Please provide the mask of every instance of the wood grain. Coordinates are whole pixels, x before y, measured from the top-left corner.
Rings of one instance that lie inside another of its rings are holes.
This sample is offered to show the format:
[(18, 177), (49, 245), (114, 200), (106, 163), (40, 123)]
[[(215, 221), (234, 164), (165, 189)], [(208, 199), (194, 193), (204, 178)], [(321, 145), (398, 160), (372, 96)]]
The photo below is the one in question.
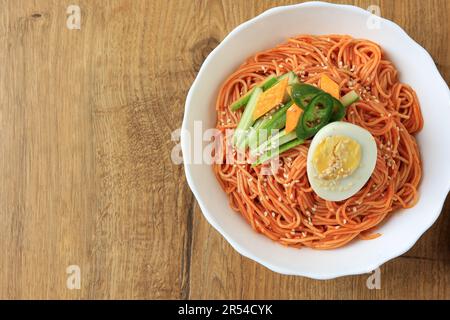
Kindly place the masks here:
[[(450, 202), (447, 201), (441, 217), (407, 254), (384, 265), (381, 270), (382, 286), (381, 290), (367, 290), (365, 283), (368, 275), (321, 281), (278, 275), (239, 255), (204, 219), (186, 183), (182, 166), (171, 163), (170, 153), (172, 149), (171, 132), (180, 126), (186, 93), (205, 57), (235, 26), (271, 7), (298, 1), (165, 1), (161, 0), (95, 1), (5, 1), (0, 1), (0, 118), (0, 245), (4, 252), (0, 259), (0, 298), (74, 299), (183, 298), (285, 298), (289, 299), (372, 298), (450, 298)], [(366, 8), (371, 4), (380, 4), (383, 16), (398, 23), (430, 52), (448, 84), (450, 79), (450, 64), (448, 35), (449, 3), (445, 0), (423, 1), (341, 1)], [(81, 30), (66, 29), (66, 8), (71, 3), (81, 7)], [(81, 290), (68, 290), (66, 284), (68, 265), (79, 265), (81, 270)]]

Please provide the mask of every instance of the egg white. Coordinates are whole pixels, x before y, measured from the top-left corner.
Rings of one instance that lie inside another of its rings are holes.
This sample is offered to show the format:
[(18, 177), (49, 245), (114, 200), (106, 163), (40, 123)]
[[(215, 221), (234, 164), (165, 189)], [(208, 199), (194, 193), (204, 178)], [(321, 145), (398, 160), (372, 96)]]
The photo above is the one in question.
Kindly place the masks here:
[[(359, 126), (345, 122), (332, 122), (321, 129), (314, 137), (310, 145), (307, 157), (307, 174), (311, 186), (318, 196), (329, 201), (342, 201), (354, 195), (366, 184), (373, 172), (377, 161), (377, 148), (375, 140), (369, 131)], [(331, 186), (324, 180), (319, 178), (312, 160), (314, 152), (319, 143), (325, 138), (331, 136), (346, 136), (356, 141), (361, 146), (361, 160), (359, 165), (352, 174), (344, 178), (337, 180), (335, 185)]]

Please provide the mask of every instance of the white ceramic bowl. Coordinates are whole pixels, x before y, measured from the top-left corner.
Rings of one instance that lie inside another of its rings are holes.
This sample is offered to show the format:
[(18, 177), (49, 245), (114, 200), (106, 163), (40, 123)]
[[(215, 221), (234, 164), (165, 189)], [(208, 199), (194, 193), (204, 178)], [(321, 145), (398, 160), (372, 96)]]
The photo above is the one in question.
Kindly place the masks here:
[[(239, 253), (258, 262), (276, 272), (319, 279), (324, 279), (370, 272), (389, 260), (405, 253), (433, 223), (438, 217), (450, 188), (450, 95), (448, 87), (440, 75), (430, 55), (397, 25), (385, 19), (380, 20), (379, 28), (368, 28), (369, 12), (357, 7), (319, 2), (310, 2), (303, 4), (273, 8), (234, 29), (206, 59), (187, 96), (181, 141), (187, 179), (204, 215), (211, 225), (218, 230)], [(415, 89), (420, 101), (425, 122), (424, 129), (418, 136), (423, 162), (423, 178), (420, 188), (420, 200), (414, 208), (395, 213), (378, 230), (384, 235), (371, 241), (355, 241), (341, 248), (327, 251), (289, 248), (278, 244), (252, 230), (240, 215), (230, 209), (227, 198), (216, 179), (209, 164), (191, 164), (187, 156), (191, 142), (187, 132), (194, 133), (194, 120), (202, 121), (204, 129), (214, 127), (216, 116), (214, 107), (219, 88), (223, 82), (244, 60), (258, 51), (270, 48), (285, 41), (290, 36), (301, 34), (333, 34), (348, 34), (354, 37), (370, 39), (381, 45), (399, 70), (401, 81), (409, 84)]]

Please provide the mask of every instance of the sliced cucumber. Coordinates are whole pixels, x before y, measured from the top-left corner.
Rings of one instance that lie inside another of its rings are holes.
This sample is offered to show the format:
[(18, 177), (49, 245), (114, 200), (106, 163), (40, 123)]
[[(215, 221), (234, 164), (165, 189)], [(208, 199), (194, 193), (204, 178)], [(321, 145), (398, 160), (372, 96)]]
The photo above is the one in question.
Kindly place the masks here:
[(292, 71), (290, 71), (278, 77), (278, 82), (279, 82), (287, 78), (288, 80), (288, 85), (292, 85), (294, 83), (298, 83), (299, 81), (297, 75)]
[(268, 140), (263, 143), (257, 148), (249, 152), (254, 156), (262, 154), (272, 149), (282, 145), (297, 138), (295, 131), (288, 133), (287, 134), (284, 130), (273, 136)]
[[(288, 102), (269, 117), (265, 117), (258, 126), (252, 126), (255, 130), (250, 133), (248, 139), (250, 148), (254, 150), (259, 145), (267, 140), (271, 136), (269, 136), (272, 130), (277, 130), (285, 127), (286, 119), (286, 112), (292, 104), (292, 100)], [(261, 134), (262, 130), (266, 130), (267, 135)]]
[(286, 73), (282, 75), (277, 78), (278, 81), (276, 82), (279, 82), (287, 78), (289, 79), (291, 77), (290, 74), (292, 72), (287, 72), (289, 73)]
[(256, 130), (257, 129), (265, 125), (270, 119), (269, 115), (266, 114), (255, 121), (255, 122), (252, 126), (252, 128)]
[(343, 96), (340, 100), (340, 101), (344, 107), (346, 107), (356, 102), (361, 98), (359, 96), (354, 89)]
[(271, 75), (254, 87), (241, 97), (239, 99), (232, 103), (231, 107), (230, 107), (232, 111), (236, 111), (240, 109), (242, 107), (248, 104), (249, 101), (251, 96), (256, 88), (261, 88), (265, 91), (266, 90), (272, 86), (278, 81), (276, 76), (272, 75)]
[(253, 167), (257, 166), (279, 155), (284, 152), (297, 146), (304, 143), (304, 139), (300, 139), (296, 139), (288, 142), (282, 145), (278, 148), (273, 149), (269, 150), (260, 157), (257, 160), (252, 166)]
[(277, 77), (273, 75), (271, 76), (269, 76), (264, 82), (261, 87), (265, 91), (271, 87), (276, 83), (277, 83)]
[(300, 82), (296, 73), (292, 71), (290, 71), (289, 74), (289, 80), (288, 84), (291, 85), (300, 83)]
[[(287, 78), (288, 80), (288, 85), (298, 84), (299, 83), (298, 76), (292, 71), (290, 71), (276, 78), (276, 81), (268, 83), (269, 84), (264, 87), (264, 91), (265, 91), (281, 81)], [(284, 97), (283, 102), (287, 102), (290, 98), (288, 93), (286, 92), (285, 96)]]
[[(288, 78), (288, 86), (291, 86), (295, 84), (299, 84), (300, 83), (296, 74), (292, 71), (289, 72), (284, 75), (284, 76)], [(285, 102), (290, 100), (290, 96), (288, 92), (287, 90), (284, 96), (283, 101)]]
[(234, 144), (240, 149), (244, 149), (246, 144), (246, 138), (248, 130), (254, 122), (252, 116), (258, 100), (263, 91), (261, 88), (257, 87), (254, 90), (243, 113), (239, 123), (234, 134), (233, 139)]

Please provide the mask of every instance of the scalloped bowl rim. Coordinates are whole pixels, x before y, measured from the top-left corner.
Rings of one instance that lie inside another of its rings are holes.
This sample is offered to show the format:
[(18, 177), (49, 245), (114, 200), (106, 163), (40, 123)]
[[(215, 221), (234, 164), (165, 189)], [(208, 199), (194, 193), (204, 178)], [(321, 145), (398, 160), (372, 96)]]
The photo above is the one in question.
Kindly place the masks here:
[[(322, 2), (306, 2), (299, 4), (274, 7), (243, 23), (230, 32), (224, 39), (207, 57), (201, 67), (187, 95), (181, 135), (181, 145), (187, 182), (197, 200), (203, 214), (207, 220), (231, 245), (237, 251), (242, 255), (255, 261), (275, 272), (287, 275), (294, 275), (303, 276), (315, 279), (324, 280), (349, 275), (356, 275), (371, 272), (386, 262), (403, 254), (409, 250), (425, 232), (429, 229), (439, 216), (450, 188), (450, 171), (444, 173), (449, 182), (447, 186), (442, 189), (438, 206), (441, 209), (431, 213), (426, 223), (416, 230), (416, 234), (410, 242), (394, 247), (390, 252), (372, 259), (364, 264), (343, 270), (336, 270), (325, 272), (317, 272), (309, 270), (290, 268), (277, 265), (277, 261), (272, 261), (248, 250), (224, 229), (214, 215), (208, 209), (202, 196), (198, 191), (198, 183), (202, 183), (192, 176), (191, 165), (186, 162), (187, 151), (190, 146), (188, 137), (185, 133), (190, 121), (190, 113), (193, 107), (191, 101), (194, 94), (197, 90), (200, 82), (204, 80), (206, 67), (231, 38), (239, 37), (240, 32), (253, 25), (259, 23), (267, 17), (291, 10), (297, 10), (301, 8), (327, 8), (351, 11), (355, 14), (361, 14), (370, 15), (367, 11), (361, 8), (349, 5), (341, 5)], [(446, 105), (450, 107), (450, 96), (447, 85), (437, 69), (429, 53), (409, 36), (400, 26), (389, 20), (380, 17), (382, 22), (391, 30), (397, 32), (401, 37), (403, 42), (407, 42), (412, 48), (422, 55), (421, 59), (427, 63), (428, 72), (436, 78), (435, 82), (447, 90)], [(254, 232), (250, 228), (248, 232)]]

